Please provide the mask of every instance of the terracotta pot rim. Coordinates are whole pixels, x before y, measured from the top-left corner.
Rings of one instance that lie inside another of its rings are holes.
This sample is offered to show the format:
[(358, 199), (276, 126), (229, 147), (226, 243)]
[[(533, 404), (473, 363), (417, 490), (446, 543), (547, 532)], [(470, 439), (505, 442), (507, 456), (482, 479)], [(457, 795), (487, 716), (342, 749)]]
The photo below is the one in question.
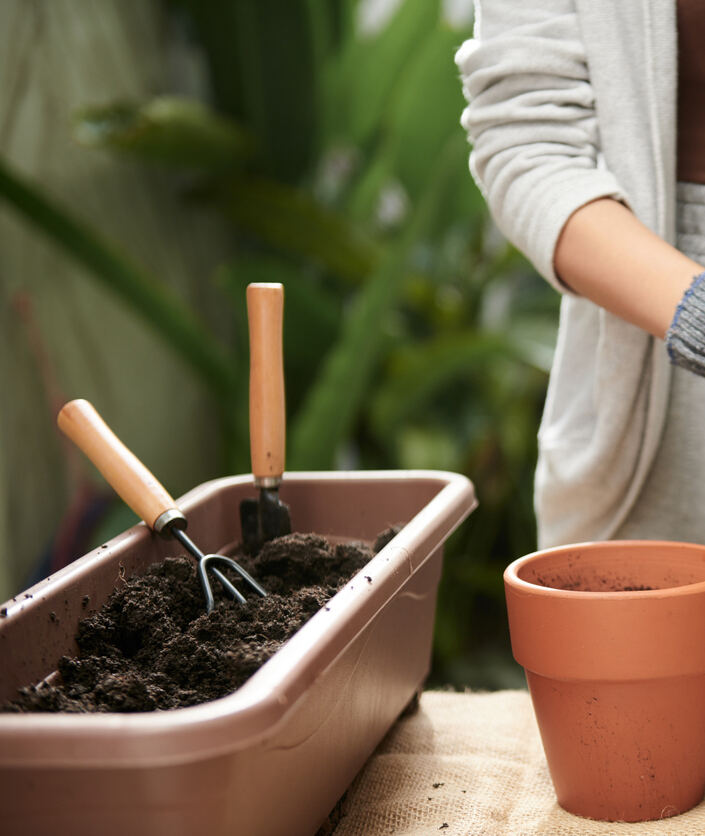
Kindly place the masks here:
[(691, 596), (705, 593), (705, 580), (676, 586), (645, 590), (611, 591), (568, 590), (545, 586), (527, 581), (519, 577), (518, 572), (526, 565), (539, 558), (561, 554), (571, 550), (593, 551), (613, 547), (635, 547), (652, 550), (660, 548), (679, 548), (689, 551), (699, 551), (705, 554), (705, 544), (675, 541), (653, 540), (611, 540), (607, 541), (587, 541), (552, 547), (536, 551), (515, 560), (504, 571), (504, 581), (507, 586), (514, 588), (516, 592), (554, 599), (579, 600), (586, 601), (587, 599), (597, 602), (635, 600), (641, 599)]

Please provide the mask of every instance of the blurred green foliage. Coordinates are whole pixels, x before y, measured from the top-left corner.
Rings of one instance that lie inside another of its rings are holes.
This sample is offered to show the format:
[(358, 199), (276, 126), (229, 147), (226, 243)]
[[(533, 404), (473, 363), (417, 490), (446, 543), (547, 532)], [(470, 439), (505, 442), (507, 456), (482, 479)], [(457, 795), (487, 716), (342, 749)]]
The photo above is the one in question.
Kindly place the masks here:
[(376, 33), (360, 28), (356, 0), (171, 0), (170, 11), (184, 21), (207, 58), (214, 106), (167, 96), (148, 102), (114, 102), (76, 114), (75, 137), (86, 146), (172, 168), (184, 198), (230, 222), (238, 255), (204, 279), (217, 285), (236, 322), (234, 345), (223, 345), (166, 283), (144, 273), (130, 258), (6, 167), (0, 165), (0, 195), (148, 321), (210, 389), (222, 418), (224, 470), (248, 471), (246, 287), (250, 281), (282, 281), (286, 289), (285, 338), (288, 426), (288, 469), (363, 468), (437, 468), (467, 473), (476, 485), (481, 507), (448, 544), (438, 612), (433, 682), (493, 688), (516, 684), (516, 670), (504, 664), (508, 654), (501, 573), (508, 561), (535, 548), (532, 490), (536, 432), (554, 340), (557, 298), (495, 231), (467, 170), (468, 146), (458, 122), (463, 102), (452, 54), (471, 30), (449, 24), (439, 0), (407, 0)]

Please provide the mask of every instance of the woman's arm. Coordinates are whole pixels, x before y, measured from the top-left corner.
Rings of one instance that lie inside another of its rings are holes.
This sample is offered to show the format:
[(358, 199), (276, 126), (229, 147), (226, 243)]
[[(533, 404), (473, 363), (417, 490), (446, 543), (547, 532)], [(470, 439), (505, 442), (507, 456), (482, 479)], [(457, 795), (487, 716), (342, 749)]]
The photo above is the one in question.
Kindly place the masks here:
[[(662, 339), (667, 333), (683, 295), (703, 268), (660, 239), (626, 207), (631, 200), (602, 159), (595, 99), (574, 0), (534, 0), (522, 4), (512, 0), (477, 0), (476, 38), (464, 43), (456, 56), (468, 105), (461, 119), (473, 144), (470, 164), (499, 228), (559, 291), (569, 289)], [(705, 374), (705, 282), (688, 297), (688, 309), (679, 319), (679, 333), (694, 354), (703, 355), (701, 374)], [(680, 342), (675, 348), (669, 339), (670, 358), (679, 363)]]
[(695, 275), (702, 273), (704, 268), (662, 240), (638, 220), (629, 209), (615, 199), (603, 198), (584, 205), (571, 215), (560, 234), (554, 253), (554, 266), (556, 274), (572, 291), (587, 298), (618, 316), (660, 338), (664, 337), (673, 319), (675, 310)]

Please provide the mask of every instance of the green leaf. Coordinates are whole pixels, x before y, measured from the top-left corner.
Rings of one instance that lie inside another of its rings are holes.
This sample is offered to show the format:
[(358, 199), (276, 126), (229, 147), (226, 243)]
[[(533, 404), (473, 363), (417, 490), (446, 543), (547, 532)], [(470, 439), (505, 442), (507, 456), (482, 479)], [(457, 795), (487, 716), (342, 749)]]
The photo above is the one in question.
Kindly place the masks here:
[(118, 102), (105, 106), (84, 108), (75, 115), (74, 135), (78, 142), (86, 147), (107, 149), (170, 165), (210, 170), (240, 166), (254, 156), (255, 146), (251, 137), (232, 121), (216, 114), (200, 103), (190, 99), (168, 96), (162, 96), (142, 105)]
[[(389, 98), (376, 152), (354, 186), (347, 203), (350, 212), (357, 219), (369, 218), (375, 209), (382, 190), (390, 181), (398, 180), (412, 199), (423, 189), (429, 176), (430, 167), (419, 162), (436, 159), (451, 138), (455, 139), (458, 176), (456, 190), (459, 196), (475, 199), (475, 208), (485, 212), (484, 203), (467, 171), (468, 147), (459, 119), (464, 105), (453, 57), (459, 34), (439, 22), (409, 60), (404, 75), (399, 80)], [(449, 216), (458, 218), (457, 212), (451, 215), (459, 201), (455, 197), (449, 201), (440, 226), (447, 222)]]
[(333, 70), (332, 81), (327, 91), (327, 109), (330, 115), (330, 132), (344, 135), (356, 145), (363, 145), (386, 123), (390, 99), (399, 80), (403, 78), (413, 53), (425, 42), (429, 32), (434, 30), (439, 16), (439, 0), (406, 0), (380, 33), (372, 38), (358, 37), (350, 41), (338, 67)]
[(30, 183), (13, 171), (0, 159), (0, 199), (5, 200), (32, 225), (77, 262), (87, 268), (93, 277), (102, 283), (154, 328), (155, 332), (218, 393), (228, 394), (232, 380), (232, 370), (220, 347), (213, 339), (210, 332), (188, 307), (167, 287), (132, 263), (111, 244), (105, 241), (94, 229), (76, 218), (56, 201), (45, 195), (40, 188)]
[(346, 213), (360, 223), (375, 221), (374, 214), (384, 187), (389, 185), (394, 175), (394, 164), (387, 150), (382, 150), (373, 157), (355, 184), (346, 201)]
[(375, 394), (370, 407), (370, 417), (373, 429), (380, 438), (386, 441), (395, 434), (399, 425), (405, 420), (423, 411), (433, 397), (460, 379), (492, 367), (498, 356), (514, 357), (514, 349), (503, 336), (484, 333), (462, 333), (440, 336), (433, 340), (408, 346), (396, 354), (389, 363), (388, 382)]
[(445, 428), (435, 427), (427, 427), (405, 426), (399, 434), (397, 445), (399, 460), (401, 467), (407, 469), (438, 469), (453, 470), (459, 458), (459, 445), (457, 439), (447, 432)]
[(340, 338), (327, 357), (321, 372), (294, 421), (291, 434), (290, 463), (292, 469), (323, 469), (333, 466), (340, 445), (350, 430), (360, 411), (384, 341), (384, 333), (380, 325), (385, 316), (393, 309), (402, 291), (410, 252), (430, 224), (455, 175), (443, 154), (435, 166), (430, 188), (416, 208), (410, 222), (398, 242), (389, 252), (370, 279), (357, 294), (343, 323)]
[(296, 181), (312, 165), (319, 143), (318, 107), (319, 81), (316, 47), (314, 43), (310, 8), (307, 0), (239, 0), (235, 3), (236, 15), (236, 30), (232, 33), (236, 47), (236, 60), (239, 65), (247, 122), (257, 137), (270, 170), (283, 179)]
[[(320, 22), (313, 17), (317, 0), (170, 0), (184, 14), (203, 50), (209, 71), (211, 87), (217, 107), (244, 125), (255, 138), (260, 155), (269, 173), (288, 181), (298, 180), (310, 169), (316, 157), (320, 141), (319, 102), (322, 68), (319, 63), (323, 55), (323, 45), (318, 39), (325, 36), (316, 28)], [(335, 25), (335, 17), (329, 23)]]
[(167, 3), (183, 14), (186, 23), (185, 27), (202, 48), (204, 57), (209, 73), (209, 85), (218, 109), (242, 123), (246, 115), (240, 72), (234, 42), (234, 34), (237, 28), (238, 0), (210, 0), (206, 3), (201, 0), (166, 0)]
[[(463, 149), (457, 163), (462, 166), (461, 157), (466, 155), (465, 134), (459, 123), (461, 113), (465, 104), (453, 59), (454, 53), (464, 35), (439, 22), (434, 31), (429, 32), (409, 63), (403, 77), (397, 86), (388, 112), (386, 137), (387, 153), (393, 162), (394, 172), (413, 196), (424, 186), (430, 172), (429, 166), (418, 164), (422, 160), (434, 160), (441, 151), (449, 138), (455, 136), (459, 139), (458, 150)], [(463, 170), (464, 166), (457, 169), (460, 177)]]
[(323, 66), (323, 61), (331, 55), (335, 54), (352, 34), (354, 29), (354, 0), (307, 0), (310, 12), (312, 27), (318, 58), (317, 64), (319, 68)]
[(223, 187), (220, 193), (221, 204), (226, 214), (236, 225), (281, 251), (303, 256), (342, 278), (357, 281), (367, 276), (379, 264), (380, 252), (378, 246), (344, 216), (324, 207), (303, 191), (273, 180), (251, 177), (238, 179)]

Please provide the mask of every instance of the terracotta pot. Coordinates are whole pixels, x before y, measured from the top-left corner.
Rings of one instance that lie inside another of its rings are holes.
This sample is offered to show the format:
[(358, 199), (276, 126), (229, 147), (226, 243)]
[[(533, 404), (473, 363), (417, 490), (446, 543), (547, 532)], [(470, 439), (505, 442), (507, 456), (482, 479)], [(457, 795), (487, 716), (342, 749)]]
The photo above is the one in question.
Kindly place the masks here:
[(573, 545), (537, 552), (515, 561), (505, 571), (505, 587), (513, 654), (525, 670), (549, 768), (559, 804), (570, 812), (595, 819), (637, 821), (662, 818), (684, 812), (699, 802), (705, 792), (705, 546), (681, 543), (636, 541), (616, 541)]
[[(429, 471), (286, 474), (281, 489), (282, 499), (289, 504), (294, 528), (346, 539), (371, 539), (390, 524), (406, 522), (400, 533), (236, 692), (219, 700), (179, 710), (136, 714), (0, 714), (0, 806), (3, 836), (57, 833), (85, 836), (225, 835), (272, 836), (309, 836), (314, 833), (402, 710), (421, 687), (429, 669), (437, 585), (440, 578), (443, 542), (476, 505), (471, 483), (460, 475)], [(7, 614), (0, 619), (0, 700), (10, 697), (18, 687), (50, 675), (61, 655), (73, 652), (76, 624), (90, 609), (100, 607), (121, 577), (137, 574), (175, 548), (140, 524), (4, 605)], [(239, 502), (254, 493), (251, 476), (226, 478), (200, 486), (179, 500), (195, 541), (212, 551), (240, 537)], [(90, 608), (83, 609), (84, 596), (90, 596)]]

